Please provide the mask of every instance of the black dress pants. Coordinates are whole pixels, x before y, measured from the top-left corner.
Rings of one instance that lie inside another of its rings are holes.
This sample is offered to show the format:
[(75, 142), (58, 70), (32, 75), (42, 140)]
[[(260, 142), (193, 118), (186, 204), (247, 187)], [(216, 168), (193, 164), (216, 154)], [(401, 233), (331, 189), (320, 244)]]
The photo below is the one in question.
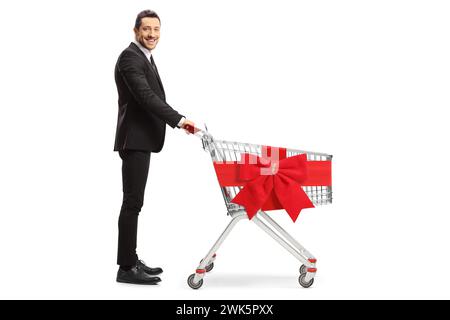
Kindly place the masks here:
[(136, 264), (138, 257), (136, 252), (137, 240), (138, 216), (143, 205), (145, 188), (148, 175), (150, 159), (150, 151), (126, 150), (120, 150), (119, 154), (122, 160), (123, 200), (120, 213), (118, 225), (119, 229), (117, 264), (123, 266), (132, 266)]

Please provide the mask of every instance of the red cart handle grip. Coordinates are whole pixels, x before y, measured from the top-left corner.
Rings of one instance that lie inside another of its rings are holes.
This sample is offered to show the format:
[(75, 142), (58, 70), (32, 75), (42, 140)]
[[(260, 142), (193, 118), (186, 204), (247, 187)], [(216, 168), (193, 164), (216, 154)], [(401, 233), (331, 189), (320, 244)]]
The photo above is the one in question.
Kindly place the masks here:
[(187, 125), (184, 125), (184, 129), (188, 131), (189, 133), (194, 134), (199, 131), (201, 130), (189, 124), (185, 124)]

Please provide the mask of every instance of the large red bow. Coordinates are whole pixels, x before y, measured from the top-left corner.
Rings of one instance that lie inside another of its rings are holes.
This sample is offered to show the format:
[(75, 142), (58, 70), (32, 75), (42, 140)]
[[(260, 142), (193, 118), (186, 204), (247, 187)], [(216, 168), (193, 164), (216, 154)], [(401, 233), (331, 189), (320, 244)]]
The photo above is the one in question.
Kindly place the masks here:
[(302, 209), (315, 207), (301, 187), (302, 183), (307, 179), (307, 161), (306, 154), (299, 155), (279, 160), (263, 158), (247, 154), (243, 154), (241, 164), (239, 168), (239, 178), (246, 182), (243, 188), (231, 202), (244, 206), (250, 219), (257, 213), (259, 209), (263, 208), (267, 201), (274, 196), (288, 213), (293, 221), (295, 222)]
[(306, 154), (286, 158), (287, 150), (283, 148), (263, 147), (262, 149), (262, 158), (255, 155), (243, 154), (240, 162), (235, 161), (227, 162), (213, 162), (216, 171), (220, 186), (224, 187), (233, 186), (242, 186), (243, 188), (232, 201), (245, 207), (250, 220), (259, 210), (272, 210), (285, 209), (295, 222), (302, 208), (311, 208), (313, 205), (301, 186), (331, 186), (331, 161), (307, 161)]

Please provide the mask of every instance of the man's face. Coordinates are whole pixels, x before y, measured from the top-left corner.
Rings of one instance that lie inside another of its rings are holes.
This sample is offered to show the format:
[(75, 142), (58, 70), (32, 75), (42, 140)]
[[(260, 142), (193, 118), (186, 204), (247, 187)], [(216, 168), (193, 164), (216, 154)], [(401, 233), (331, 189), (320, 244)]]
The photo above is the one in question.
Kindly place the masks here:
[(141, 20), (141, 24), (139, 29), (134, 28), (136, 39), (141, 45), (150, 50), (153, 50), (156, 46), (159, 40), (160, 34), (160, 23), (159, 19), (150, 17), (146, 17)]

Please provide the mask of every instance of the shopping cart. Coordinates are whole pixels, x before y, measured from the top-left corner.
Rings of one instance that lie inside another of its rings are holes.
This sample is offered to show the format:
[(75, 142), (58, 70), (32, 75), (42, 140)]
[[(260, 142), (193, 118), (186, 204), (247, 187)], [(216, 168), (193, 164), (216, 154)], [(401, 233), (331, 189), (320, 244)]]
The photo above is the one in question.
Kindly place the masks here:
[[(265, 210), (281, 209), (279, 201), (275, 199), (270, 203), (257, 210), (253, 215), (249, 215), (249, 207), (245, 207), (235, 201), (238, 194), (243, 190), (243, 185), (230, 183), (230, 169), (235, 170), (246, 156), (247, 162), (253, 156), (254, 164), (260, 158), (269, 156), (273, 158), (275, 152), (278, 159), (298, 156), (304, 158), (304, 162), (310, 165), (310, 169), (322, 178), (314, 179), (308, 183), (303, 183), (299, 189), (305, 195), (306, 201), (311, 204), (303, 207), (312, 207), (322, 205), (331, 204), (332, 200), (331, 173), (331, 164), (332, 156), (328, 154), (281, 148), (272, 148), (254, 144), (215, 140), (205, 127), (205, 131), (189, 126), (188, 131), (201, 138), (203, 148), (211, 156), (225, 202), (228, 215), (233, 218), (209, 251), (200, 262), (195, 272), (188, 277), (187, 282), (192, 289), (198, 289), (202, 286), (205, 274), (213, 269), (217, 251), (236, 224), (243, 219), (249, 219), (269, 235), (301, 262), (299, 283), (302, 287), (307, 288), (313, 284), (316, 273), (316, 258), (298, 242), (266, 213)], [(274, 174), (274, 165), (269, 165), (264, 169), (273, 170), (267, 174)], [(291, 215), (294, 221), (297, 217)]]

